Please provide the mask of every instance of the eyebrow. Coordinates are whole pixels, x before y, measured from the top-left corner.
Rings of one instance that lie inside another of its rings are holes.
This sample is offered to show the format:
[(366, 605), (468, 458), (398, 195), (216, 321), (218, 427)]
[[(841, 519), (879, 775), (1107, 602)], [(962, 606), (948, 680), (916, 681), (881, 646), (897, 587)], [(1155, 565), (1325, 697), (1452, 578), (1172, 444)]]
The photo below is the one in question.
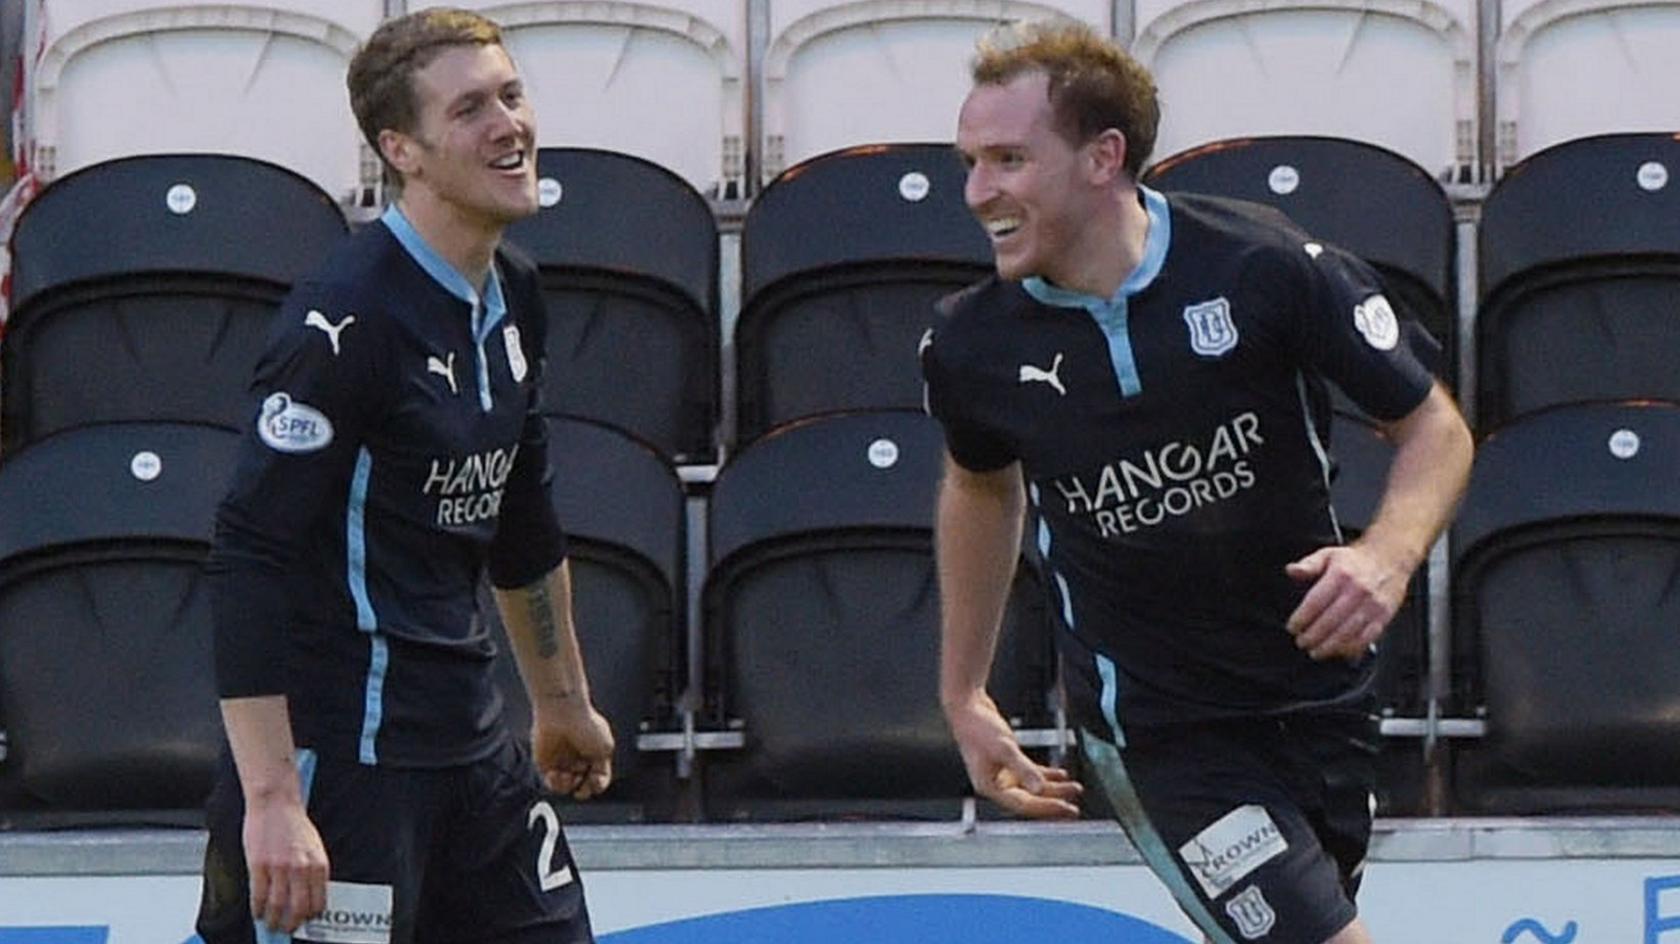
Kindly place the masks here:
[(459, 109), (470, 104), (477, 104), (495, 95), (499, 95), (510, 90), (523, 91), (524, 85), (522, 78), (516, 76), (506, 80), (491, 90), (482, 87), (470, 89), (462, 93), (446, 104), (445, 109), (446, 113), (453, 113)]

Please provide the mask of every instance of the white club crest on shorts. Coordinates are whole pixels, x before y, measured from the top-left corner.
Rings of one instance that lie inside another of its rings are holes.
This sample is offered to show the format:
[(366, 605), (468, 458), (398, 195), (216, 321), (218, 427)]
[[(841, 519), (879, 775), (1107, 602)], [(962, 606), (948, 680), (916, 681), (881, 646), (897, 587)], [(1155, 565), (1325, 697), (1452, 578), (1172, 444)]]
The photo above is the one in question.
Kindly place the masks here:
[(524, 380), (528, 372), (528, 365), (521, 344), (520, 334), (516, 325), (509, 324), (503, 330), (504, 342), (511, 375), (516, 383)]
[(327, 417), (315, 408), (294, 400), (286, 392), (275, 392), (263, 401), (257, 422), (259, 436), (264, 443), (278, 451), (288, 453), (306, 453), (325, 448), (333, 439), (333, 427)]
[(1225, 910), (1236, 924), (1240, 934), (1247, 940), (1256, 940), (1268, 934), (1276, 922), (1276, 914), (1264, 897), (1259, 886), (1250, 885), (1226, 903)]
[(1374, 294), (1354, 308), (1355, 326), (1370, 345), (1377, 350), (1388, 351), (1395, 347), (1399, 338), (1399, 323), (1394, 311), (1384, 295)]
[(1196, 354), (1208, 357), (1221, 356), (1234, 348), (1238, 341), (1238, 333), (1233, 321), (1229, 302), (1223, 296), (1212, 300), (1188, 306), (1183, 309), (1183, 317), (1189, 329), (1191, 348)]
[(1179, 847), (1178, 853), (1209, 899), (1217, 898), (1255, 870), (1288, 849), (1288, 843), (1265, 808), (1257, 804), (1247, 804), (1236, 808)]

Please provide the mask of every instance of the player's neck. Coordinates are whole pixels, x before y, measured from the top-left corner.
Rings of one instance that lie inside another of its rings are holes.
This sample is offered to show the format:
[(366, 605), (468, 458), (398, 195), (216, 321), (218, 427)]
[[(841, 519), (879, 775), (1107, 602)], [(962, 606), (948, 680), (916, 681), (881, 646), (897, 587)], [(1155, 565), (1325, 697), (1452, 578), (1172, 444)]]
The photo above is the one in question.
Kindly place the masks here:
[(1150, 221), (1134, 187), (1114, 192), (1112, 204), (1092, 217), (1081, 238), (1075, 241), (1081, 252), (1073, 264), (1051, 281), (1061, 288), (1111, 300), (1126, 280), (1141, 264), (1146, 246)]
[(489, 273), (493, 256), (502, 234), (502, 226), (486, 224), (468, 217), (456, 206), (437, 197), (422, 187), (413, 187), (404, 191), (397, 201), (400, 210), (427, 244), (477, 289), (481, 290)]

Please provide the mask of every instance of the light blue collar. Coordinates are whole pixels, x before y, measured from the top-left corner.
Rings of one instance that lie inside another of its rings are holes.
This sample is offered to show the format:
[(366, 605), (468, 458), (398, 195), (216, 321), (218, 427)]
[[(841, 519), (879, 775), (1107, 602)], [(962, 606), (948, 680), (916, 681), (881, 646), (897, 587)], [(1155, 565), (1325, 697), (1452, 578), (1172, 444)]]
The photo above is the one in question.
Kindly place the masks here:
[(1036, 300), (1045, 305), (1092, 310), (1111, 307), (1148, 287), (1158, 275), (1165, 262), (1171, 236), (1171, 215), (1166, 199), (1158, 192), (1139, 183), (1138, 190), (1142, 195), (1149, 223), (1143, 255), (1137, 268), (1126, 278), (1111, 300), (1058, 287), (1037, 276), (1027, 277), (1022, 284), (1024, 289)]
[(482, 343), (489, 331), (505, 317), (506, 307), (500, 280), (493, 265), (486, 282), (481, 318), (479, 310), (479, 294), (465, 277), (430, 246), (393, 202), (380, 219), (415, 261), (441, 286), (452, 295), (474, 307), (474, 339)]

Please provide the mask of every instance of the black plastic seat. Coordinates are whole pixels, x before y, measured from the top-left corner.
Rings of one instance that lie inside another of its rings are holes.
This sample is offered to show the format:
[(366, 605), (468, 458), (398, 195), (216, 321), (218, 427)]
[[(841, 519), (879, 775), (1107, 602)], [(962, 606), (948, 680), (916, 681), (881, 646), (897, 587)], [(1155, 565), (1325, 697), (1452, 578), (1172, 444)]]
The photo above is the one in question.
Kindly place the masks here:
[[(711, 565), (705, 588), (708, 718), (717, 727), (740, 721), (746, 748), (708, 753), (704, 773), (707, 816), (717, 819), (957, 816), (969, 784), (938, 704), (939, 605), (931, 535), (944, 443), (937, 423), (919, 412), (859, 410), (781, 426), (735, 456), (717, 478), (710, 513)], [(1005, 714), (1026, 727), (1044, 727), (1054, 671), (1046, 596), (1034, 565), (1020, 568), (1011, 596), (990, 689)]]
[(1456, 662), (1476, 707), (1486, 708), (1487, 739), (1458, 745), (1455, 775), (1456, 800), (1466, 809), (1504, 814), (1589, 810), (1672, 810), (1680, 801), (1680, 649), (1674, 643), (1680, 620), (1680, 495), (1673, 486), (1680, 465), (1680, 405), (1632, 402), (1567, 405), (1527, 415), (1484, 440), (1454, 535), (1454, 615)]
[(919, 408), (923, 397), (917, 343), (932, 322), (937, 299), (983, 277), (994, 265), (989, 241), (962, 198), (966, 174), (952, 146), (944, 144), (894, 144), (852, 148), (813, 158), (785, 171), (762, 192), (747, 215), (742, 234), (743, 306), (735, 331), (738, 410), (736, 440), (744, 444), (780, 424), (825, 412), (880, 408)]
[(579, 148), (543, 148), (538, 155), (543, 210), (509, 227), (506, 237), (532, 256), (541, 269), (549, 318), (545, 410), (556, 415), (571, 415), (607, 423), (650, 443), (677, 462), (700, 462), (715, 459), (714, 432), (719, 416), (718, 229), (705, 199), (679, 176), (646, 160), (610, 151)]
[(1457, 326), (1456, 231), (1452, 207), (1442, 187), (1425, 170), (1403, 156), (1371, 144), (1339, 138), (1314, 136), (1268, 136), (1217, 141), (1163, 159), (1148, 168), (1142, 182), (1158, 189), (1196, 192), (1262, 203), (1282, 211), (1307, 233), (1355, 254), (1377, 270), (1397, 311), (1425, 329), (1430, 340), (1409, 336), (1412, 348), (1450, 389), (1455, 383)]
[[(676, 727), (676, 704), (687, 683), (685, 568), (685, 508), (681, 485), (669, 461), (652, 448), (606, 426), (571, 418), (549, 419), (550, 457), (555, 473), (550, 492), (569, 541), (574, 617), (595, 703), (612, 725), (616, 740), (614, 785), (600, 798), (567, 807), (563, 814), (568, 821), (614, 821), (669, 820), (677, 816), (676, 762), (672, 754), (637, 750), (637, 735), (644, 730), (670, 730)], [(530, 730), (530, 708), (495, 608), (484, 601), (499, 638), (498, 667), (510, 727), (523, 739)]]
[(240, 429), (249, 421), (246, 391), (279, 302), (294, 281), (312, 271), (347, 227), (331, 198), (306, 179), (276, 165), (229, 155), (160, 155), (125, 158), (85, 168), (50, 184), (23, 212), (14, 235), (13, 305), (0, 353), (3, 448), (11, 452), (40, 437), (85, 424), (128, 421), (202, 422)]
[(1638, 398), (1680, 400), (1680, 311), (1674, 303), (1680, 292), (1680, 184), (1680, 140), (1670, 133), (1609, 134), (1574, 140), (1540, 151), (1508, 169), (1484, 202), (1479, 233), (1480, 309), (1478, 320), (1479, 427), (1487, 432), (1523, 414), (1561, 403)]
[(0, 697), (19, 786), (51, 810), (120, 811), (199, 809), (213, 778), (222, 737), (213, 679), (209, 607), (201, 573), (217, 505), (232, 472), (239, 436), (209, 425), (110, 424), (67, 431), (39, 441), (0, 465)]

